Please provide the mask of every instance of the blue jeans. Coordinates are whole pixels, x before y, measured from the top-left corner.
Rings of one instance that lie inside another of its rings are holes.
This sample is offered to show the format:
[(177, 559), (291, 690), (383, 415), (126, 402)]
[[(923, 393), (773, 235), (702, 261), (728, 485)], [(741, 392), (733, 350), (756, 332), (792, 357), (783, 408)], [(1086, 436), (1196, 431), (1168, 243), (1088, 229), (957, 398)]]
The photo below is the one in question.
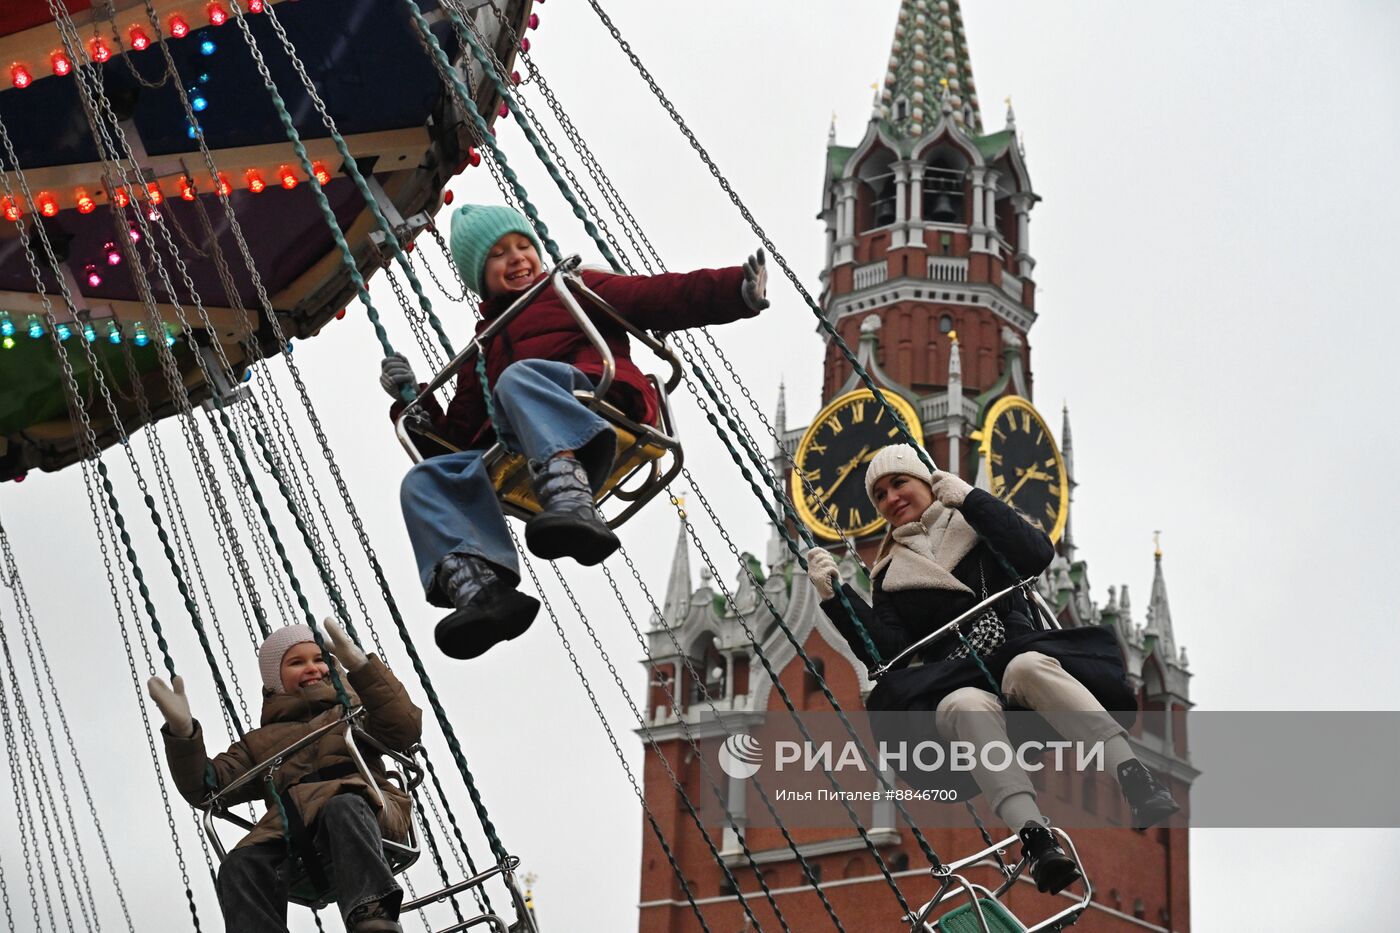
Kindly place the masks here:
[[(429, 458), (410, 469), (401, 486), (401, 506), (425, 593), (432, 604), (450, 608), (450, 600), (435, 585), (440, 561), (452, 553), (482, 558), (519, 580), (519, 563), (490, 477), (482, 460), (485, 450), (473, 449)], [(607, 422), (572, 396), (575, 389), (593, 389), (593, 384), (583, 372), (564, 362), (530, 358), (510, 364), (502, 373), (493, 390), (496, 435), (506, 447), (534, 461), (543, 461), (563, 451), (574, 450), (596, 491), (610, 473), (616, 453), (616, 438)]]
[[(395, 909), (403, 896), (383, 855), (381, 831), (374, 811), (367, 801), (353, 794), (339, 794), (325, 804), (313, 825), (315, 849), (326, 859), (343, 920), (358, 906), (393, 898)], [(217, 891), (226, 929), (232, 933), (285, 933), (288, 901), (287, 848), (281, 841), (236, 848), (224, 859), (217, 876)]]

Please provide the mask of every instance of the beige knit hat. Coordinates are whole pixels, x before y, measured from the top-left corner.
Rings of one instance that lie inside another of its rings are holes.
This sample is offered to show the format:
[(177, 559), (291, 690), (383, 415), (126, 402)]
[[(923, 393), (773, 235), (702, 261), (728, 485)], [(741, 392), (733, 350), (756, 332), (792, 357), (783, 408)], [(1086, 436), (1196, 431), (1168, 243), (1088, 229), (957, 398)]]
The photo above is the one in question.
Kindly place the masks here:
[(907, 443), (885, 446), (876, 453), (869, 464), (865, 478), (865, 487), (869, 498), (874, 502), (874, 487), (876, 482), (884, 476), (903, 473), (932, 484), (932, 472), (920, 457), (917, 449)]
[(258, 653), (260, 671), (264, 685), (269, 691), (279, 694), (284, 693), (280, 670), (281, 664), (285, 655), (292, 647), (305, 642), (315, 642), (314, 634), (308, 625), (299, 623), (286, 626), (275, 631), (265, 640)]

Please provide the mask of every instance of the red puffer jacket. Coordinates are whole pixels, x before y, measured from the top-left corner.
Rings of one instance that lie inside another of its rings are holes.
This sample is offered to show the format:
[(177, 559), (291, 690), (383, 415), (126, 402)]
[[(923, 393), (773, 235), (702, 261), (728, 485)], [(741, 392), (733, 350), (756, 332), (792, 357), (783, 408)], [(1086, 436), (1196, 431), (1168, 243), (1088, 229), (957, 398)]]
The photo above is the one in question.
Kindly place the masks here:
[[(742, 300), (743, 269), (735, 267), (648, 276), (624, 276), (587, 268), (579, 272), (584, 283), (639, 329), (667, 331), (728, 322), (757, 315)], [(492, 387), (509, 364), (526, 359), (550, 359), (569, 363), (596, 380), (603, 372), (602, 358), (552, 288), (547, 287), (486, 345), (486, 370)], [(660, 404), (652, 387), (631, 359), (628, 333), (604, 313), (593, 310), (587, 301), (580, 302), (613, 352), (617, 373), (608, 399), (642, 423), (655, 424)], [(463, 449), (488, 445), (493, 437), (479, 379), (471, 368), (463, 370), (456, 393), (445, 412), (434, 398), (425, 399), (423, 407), (431, 415), (435, 433)], [(514, 296), (501, 295), (482, 302), (478, 334), (510, 306)], [(395, 402), (390, 415), (396, 418), (405, 403)]]

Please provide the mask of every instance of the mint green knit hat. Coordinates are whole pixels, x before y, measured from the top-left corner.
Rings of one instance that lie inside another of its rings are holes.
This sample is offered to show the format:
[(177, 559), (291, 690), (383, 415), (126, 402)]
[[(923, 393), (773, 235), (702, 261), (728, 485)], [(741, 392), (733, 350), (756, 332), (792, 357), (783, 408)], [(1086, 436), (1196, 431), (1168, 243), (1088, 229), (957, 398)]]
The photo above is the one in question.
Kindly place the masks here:
[(453, 213), (451, 221), (450, 246), (453, 259), (466, 285), (478, 295), (482, 295), (482, 276), (486, 259), (492, 247), (504, 236), (510, 233), (520, 233), (530, 238), (543, 262), (544, 252), (534, 231), (525, 217), (517, 211), (506, 206), (464, 204)]

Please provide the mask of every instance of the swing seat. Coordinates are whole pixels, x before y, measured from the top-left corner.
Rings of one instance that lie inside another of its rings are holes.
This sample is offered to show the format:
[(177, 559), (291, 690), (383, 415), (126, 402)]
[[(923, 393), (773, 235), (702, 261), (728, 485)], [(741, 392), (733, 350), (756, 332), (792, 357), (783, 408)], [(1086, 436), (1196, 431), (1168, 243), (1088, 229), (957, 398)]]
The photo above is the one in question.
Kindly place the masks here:
[(937, 921), (936, 928), (941, 933), (984, 933), (984, 929), (977, 916), (977, 907), (981, 907), (982, 917), (986, 924), (985, 933), (1026, 933), (1027, 928), (998, 901), (989, 897), (978, 898), (976, 906), (972, 903), (965, 904), (945, 914)]
[[(602, 511), (609, 527), (619, 527), (669, 484), (683, 469), (683, 452), (674, 427), (668, 396), (681, 381), (681, 365), (673, 350), (660, 339), (632, 325), (575, 274), (581, 260), (577, 255), (569, 257), (524, 293), (444, 368), (414, 401), (407, 404), (396, 421), (396, 434), (415, 464), (429, 456), (461, 450), (423, 425), (421, 400), (446, 386), (452, 378), (475, 378), (476, 357), (485, 343), (498, 333), (546, 287), (553, 287), (603, 361), (603, 374), (593, 391), (575, 390), (575, 397), (605, 420), (617, 436), (617, 454), (611, 474), (594, 496), (600, 508), (613, 499), (622, 504), (621, 508)], [(663, 384), (656, 376), (647, 375), (660, 403), (657, 425), (640, 424), (606, 399), (616, 371), (616, 361), (610, 348), (578, 300), (583, 298), (600, 313), (609, 316), (670, 366), (671, 373)], [(531, 486), (526, 458), (497, 441), (483, 457), (504, 513), (526, 520), (542, 510)]]

